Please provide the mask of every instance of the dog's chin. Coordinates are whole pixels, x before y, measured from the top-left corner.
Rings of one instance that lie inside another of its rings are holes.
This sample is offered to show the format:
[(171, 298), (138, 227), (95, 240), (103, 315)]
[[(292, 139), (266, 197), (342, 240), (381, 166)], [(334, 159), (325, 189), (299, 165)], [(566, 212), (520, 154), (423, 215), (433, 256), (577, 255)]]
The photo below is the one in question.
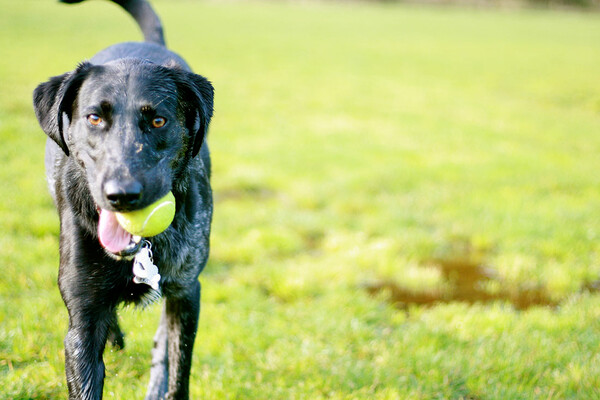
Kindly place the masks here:
[(116, 260), (132, 260), (139, 251), (142, 246), (142, 238), (139, 236), (133, 236), (128, 246), (119, 252), (115, 253), (108, 250), (104, 247), (104, 251), (112, 258)]

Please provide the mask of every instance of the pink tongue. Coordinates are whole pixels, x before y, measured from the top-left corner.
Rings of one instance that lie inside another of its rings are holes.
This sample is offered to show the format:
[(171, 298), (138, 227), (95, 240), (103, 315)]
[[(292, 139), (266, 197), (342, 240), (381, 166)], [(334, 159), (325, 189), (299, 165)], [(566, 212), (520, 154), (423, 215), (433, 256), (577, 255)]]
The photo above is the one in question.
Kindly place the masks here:
[(103, 209), (100, 210), (98, 229), (98, 234), (101, 245), (109, 251), (114, 253), (118, 253), (126, 248), (129, 244), (132, 238), (132, 235), (123, 229), (119, 224), (114, 213)]

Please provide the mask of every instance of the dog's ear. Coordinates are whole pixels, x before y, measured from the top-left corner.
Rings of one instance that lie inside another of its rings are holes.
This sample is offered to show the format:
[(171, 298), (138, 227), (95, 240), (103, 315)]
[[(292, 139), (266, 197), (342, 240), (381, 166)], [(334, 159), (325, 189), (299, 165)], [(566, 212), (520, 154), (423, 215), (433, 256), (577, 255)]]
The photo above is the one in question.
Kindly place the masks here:
[(67, 156), (69, 155), (69, 150), (64, 137), (64, 131), (72, 120), (73, 106), (82, 83), (88, 75), (92, 65), (88, 63), (81, 63), (77, 69), (59, 76), (53, 77), (48, 81), (39, 85), (34, 91), (33, 100), (36, 116), (40, 125), (46, 134), (60, 146)]
[(191, 144), (191, 156), (195, 157), (198, 153), (207, 134), (209, 125), (213, 114), (213, 107), (214, 89), (211, 83), (205, 78), (199, 75), (176, 68), (170, 69), (175, 76), (179, 97), (179, 101), (182, 106), (185, 113), (187, 127), (190, 132)]

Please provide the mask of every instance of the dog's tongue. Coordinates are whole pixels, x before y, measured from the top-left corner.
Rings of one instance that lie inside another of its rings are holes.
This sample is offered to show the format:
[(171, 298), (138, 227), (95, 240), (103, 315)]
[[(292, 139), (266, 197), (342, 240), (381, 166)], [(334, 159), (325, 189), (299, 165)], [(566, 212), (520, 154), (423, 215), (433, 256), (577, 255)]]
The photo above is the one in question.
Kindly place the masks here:
[(132, 235), (123, 229), (118, 222), (115, 213), (102, 209), (100, 209), (98, 228), (98, 234), (101, 245), (109, 251), (115, 253), (119, 253), (127, 247), (131, 241)]

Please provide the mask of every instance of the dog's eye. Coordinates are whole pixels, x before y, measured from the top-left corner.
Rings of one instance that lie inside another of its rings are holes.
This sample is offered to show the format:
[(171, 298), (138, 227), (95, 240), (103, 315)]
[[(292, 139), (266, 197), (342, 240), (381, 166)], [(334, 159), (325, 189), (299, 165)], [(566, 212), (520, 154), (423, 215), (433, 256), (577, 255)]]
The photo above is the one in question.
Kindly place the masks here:
[(155, 117), (152, 121), (152, 126), (155, 128), (159, 128), (163, 127), (166, 123), (166, 119), (162, 117)]
[(91, 114), (87, 116), (87, 119), (90, 124), (94, 126), (96, 126), (98, 125), (103, 121), (101, 117), (96, 114)]

